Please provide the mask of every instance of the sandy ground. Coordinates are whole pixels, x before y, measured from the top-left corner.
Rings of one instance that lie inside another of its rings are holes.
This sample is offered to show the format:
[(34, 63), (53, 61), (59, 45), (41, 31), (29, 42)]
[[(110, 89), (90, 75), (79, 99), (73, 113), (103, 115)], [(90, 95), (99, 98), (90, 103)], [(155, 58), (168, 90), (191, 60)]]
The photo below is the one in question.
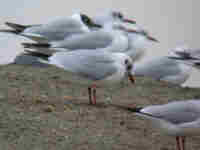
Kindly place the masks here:
[[(87, 89), (86, 86), (87, 81), (81, 79), (71, 74), (54, 67), (42, 68), (36, 68), (28, 66), (10, 65), (0, 67), (0, 149), (5, 150), (85, 150), (146, 150), (175, 150), (175, 139), (161, 135), (160, 133), (151, 128), (149, 122), (140, 118), (133, 114), (115, 107), (115, 105), (130, 105), (145, 106), (151, 104), (162, 104), (174, 100), (179, 100), (195, 98), (200, 98), (200, 89), (182, 88), (145, 78), (138, 78), (135, 85), (128, 84), (124, 86), (120, 85), (110, 88), (101, 88), (97, 90), (97, 106), (92, 106), (88, 105)], [(200, 149), (200, 137), (192, 137), (187, 139), (187, 149), (194, 150)]]

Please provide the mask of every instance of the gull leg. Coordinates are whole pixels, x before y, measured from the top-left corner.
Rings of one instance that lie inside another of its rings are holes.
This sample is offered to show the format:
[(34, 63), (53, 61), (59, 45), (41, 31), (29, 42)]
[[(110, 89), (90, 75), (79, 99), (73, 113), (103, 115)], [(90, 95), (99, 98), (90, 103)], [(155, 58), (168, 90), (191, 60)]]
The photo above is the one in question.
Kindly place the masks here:
[(185, 150), (185, 137), (181, 137), (182, 149), (183, 150)]
[(89, 87), (88, 88), (89, 101), (90, 104), (93, 104), (92, 95), (92, 89), (93, 88)]
[(96, 104), (96, 85), (93, 85), (93, 104)]
[(177, 150), (181, 150), (180, 139), (180, 137), (178, 135), (176, 138)]

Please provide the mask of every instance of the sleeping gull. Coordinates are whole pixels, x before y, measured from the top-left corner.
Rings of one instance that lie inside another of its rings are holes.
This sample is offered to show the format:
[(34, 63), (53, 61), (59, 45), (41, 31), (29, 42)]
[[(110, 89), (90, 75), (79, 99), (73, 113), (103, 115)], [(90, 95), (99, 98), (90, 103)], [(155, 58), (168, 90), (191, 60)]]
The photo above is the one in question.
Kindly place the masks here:
[(177, 55), (169, 57), (171, 59), (177, 60), (178, 61), (182, 61), (182, 62), (187, 64), (195, 68), (200, 69), (200, 49), (186, 49), (183, 51), (177, 50), (173, 52)]
[(191, 73), (192, 69), (192, 67), (182, 61), (171, 59), (176, 56), (175, 50), (171, 50), (167, 56), (162, 56), (154, 58), (153, 59), (143, 63), (137, 64), (135, 64), (134, 71), (136, 76), (146, 76), (150, 77), (154, 79), (168, 82), (179, 85), (183, 84), (189, 77)]
[(40, 53), (36, 51), (26, 51), (26, 54), (30, 56), (40, 57), (41, 58), (46, 59), (46, 63), (53, 65), (54, 65), (65, 70), (76, 74), (82, 77), (88, 78), (91, 82), (88, 88), (89, 100), (90, 104), (96, 104), (96, 87), (97, 87), (102, 84), (113, 84), (119, 82), (126, 76), (129, 78), (132, 83), (134, 83), (134, 76), (132, 70), (133, 63), (131, 58), (128, 56), (122, 53), (109, 53), (104, 51), (100, 51), (82, 50), (78, 50), (80, 51), (62, 52), (57, 52), (55, 53), (51, 56)]

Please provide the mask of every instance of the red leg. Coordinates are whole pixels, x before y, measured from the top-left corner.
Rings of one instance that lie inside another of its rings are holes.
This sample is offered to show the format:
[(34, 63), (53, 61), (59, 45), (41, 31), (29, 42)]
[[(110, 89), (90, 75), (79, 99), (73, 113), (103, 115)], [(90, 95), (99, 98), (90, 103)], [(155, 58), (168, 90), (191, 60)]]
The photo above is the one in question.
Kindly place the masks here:
[(90, 104), (93, 104), (92, 95), (92, 89), (93, 88), (89, 87), (88, 88), (89, 101)]
[(178, 137), (177, 135), (176, 140), (177, 146), (177, 150), (181, 150), (180, 139), (179, 135)]
[(185, 150), (185, 137), (181, 137), (182, 150)]
[(96, 88), (93, 88), (93, 104), (96, 104)]

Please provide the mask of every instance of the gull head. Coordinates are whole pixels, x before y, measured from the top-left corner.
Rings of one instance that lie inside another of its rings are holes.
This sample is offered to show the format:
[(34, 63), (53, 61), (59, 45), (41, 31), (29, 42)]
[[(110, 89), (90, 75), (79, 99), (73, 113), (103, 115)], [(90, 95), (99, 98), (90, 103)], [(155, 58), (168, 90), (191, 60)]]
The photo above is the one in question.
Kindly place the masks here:
[(104, 13), (101, 12), (101, 13), (93, 18), (96, 24), (97, 23), (103, 25), (103, 26), (109, 23), (119, 22), (123, 23), (136, 24), (136, 21), (132, 19), (125, 18), (122, 12), (116, 10), (112, 10), (106, 11), (104, 9)]
[(91, 28), (102, 28), (102, 26), (101, 25), (96, 23), (88, 16), (82, 13), (77, 14), (79, 13), (77, 13), (73, 15), (72, 14), (72, 18), (76, 20), (84, 26), (90, 29)]
[(123, 53), (117, 53), (113, 54), (117, 57), (114, 58), (119, 62), (120, 62), (121, 65), (124, 66), (125, 70), (125, 77), (126, 75), (131, 82), (132, 83), (134, 84), (135, 82), (135, 76), (134, 76), (135, 74), (133, 70), (135, 69), (133, 69), (134, 65), (133, 60), (132, 61), (131, 57)]

